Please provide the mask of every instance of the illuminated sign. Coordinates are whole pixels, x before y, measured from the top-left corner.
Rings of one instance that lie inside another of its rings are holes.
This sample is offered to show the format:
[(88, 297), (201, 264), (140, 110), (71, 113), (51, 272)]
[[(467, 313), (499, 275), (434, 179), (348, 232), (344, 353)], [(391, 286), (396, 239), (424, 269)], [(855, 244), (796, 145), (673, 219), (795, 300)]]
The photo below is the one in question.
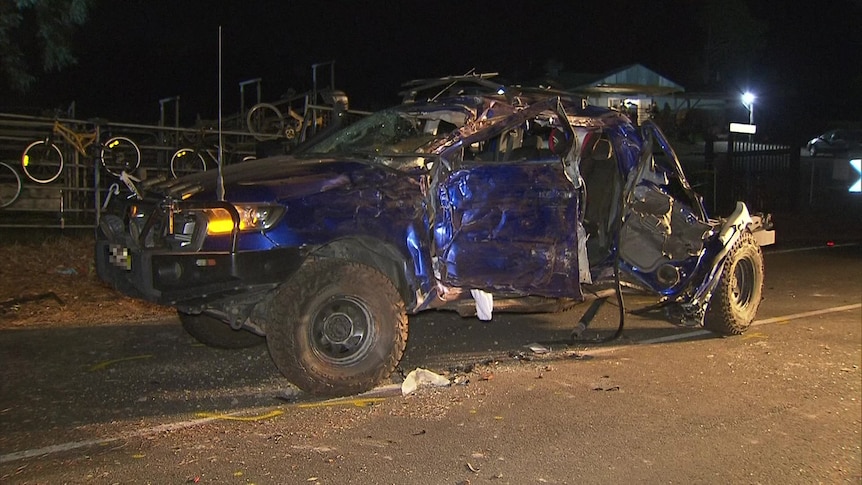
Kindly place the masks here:
[(752, 124), (734, 123), (730, 123), (729, 127), (729, 131), (734, 133), (755, 134), (756, 132), (756, 125)]
[(854, 168), (858, 176), (858, 180), (849, 188), (849, 192), (855, 192), (857, 193), (862, 192), (862, 159), (854, 159), (849, 161), (850, 165)]

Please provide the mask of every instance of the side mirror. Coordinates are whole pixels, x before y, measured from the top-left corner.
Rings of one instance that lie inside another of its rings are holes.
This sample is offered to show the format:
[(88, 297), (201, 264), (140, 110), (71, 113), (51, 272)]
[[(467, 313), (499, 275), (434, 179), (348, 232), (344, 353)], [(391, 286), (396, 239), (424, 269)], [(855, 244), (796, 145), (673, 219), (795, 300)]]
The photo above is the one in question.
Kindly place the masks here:
[(568, 153), (572, 146), (572, 134), (558, 128), (553, 128), (549, 137), (549, 148), (554, 155), (558, 156), (562, 156)]

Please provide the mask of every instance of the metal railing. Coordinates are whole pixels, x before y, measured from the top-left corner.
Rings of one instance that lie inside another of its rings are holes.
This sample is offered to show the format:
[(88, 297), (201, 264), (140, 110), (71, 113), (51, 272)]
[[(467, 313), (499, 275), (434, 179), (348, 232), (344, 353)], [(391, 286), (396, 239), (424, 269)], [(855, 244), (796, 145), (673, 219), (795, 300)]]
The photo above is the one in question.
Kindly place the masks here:
[[(20, 193), (14, 203), (0, 209), (0, 228), (94, 228), (98, 221), (101, 202), (108, 188), (117, 178), (106, 171), (96, 157), (84, 156), (61, 139), (53, 140), (64, 155), (64, 167), (59, 177), (51, 183), (39, 183), (28, 178), (22, 169), (22, 155), (26, 147), (34, 141), (47, 139), (57, 118), (29, 116), (0, 112), (0, 160), (13, 167), (21, 177), (22, 184)], [(105, 122), (94, 120), (58, 119), (65, 125), (79, 132), (92, 131), (97, 122), (102, 140), (120, 135), (130, 138), (140, 147), (142, 161), (134, 174), (137, 178), (146, 179), (160, 176), (171, 177), (170, 164), (172, 155), (180, 148), (195, 148), (200, 149), (217, 147), (219, 138), (216, 126), (181, 127)], [(259, 142), (242, 123), (232, 123), (220, 133), (223, 146), (238, 160), (248, 156), (257, 156), (260, 149)], [(330, 121), (331, 106), (305, 105), (316, 122), (315, 129)], [(276, 144), (283, 141), (285, 152), (295, 144), (295, 140), (275, 140)], [(271, 141), (266, 148), (271, 154), (273, 146)]]

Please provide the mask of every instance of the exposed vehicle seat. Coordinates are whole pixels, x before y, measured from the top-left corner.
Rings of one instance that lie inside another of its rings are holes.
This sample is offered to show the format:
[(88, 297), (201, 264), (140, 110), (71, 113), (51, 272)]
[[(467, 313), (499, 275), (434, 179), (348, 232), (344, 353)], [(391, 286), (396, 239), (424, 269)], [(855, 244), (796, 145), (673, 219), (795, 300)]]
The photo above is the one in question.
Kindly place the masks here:
[(587, 244), (590, 265), (601, 261), (609, 254), (612, 244), (612, 226), (621, 187), (616, 158), (609, 139), (603, 136), (596, 140), (588, 150), (587, 155), (581, 161), (580, 172), (585, 184), (587, 196), (584, 211), (584, 225), (589, 237)]

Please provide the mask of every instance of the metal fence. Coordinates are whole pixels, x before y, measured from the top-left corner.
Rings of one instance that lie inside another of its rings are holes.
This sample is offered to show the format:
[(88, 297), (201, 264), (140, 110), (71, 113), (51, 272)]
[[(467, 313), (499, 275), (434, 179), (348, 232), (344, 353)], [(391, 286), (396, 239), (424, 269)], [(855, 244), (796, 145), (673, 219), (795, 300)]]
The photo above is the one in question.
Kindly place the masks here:
[[(744, 200), (754, 210), (768, 212), (786, 212), (824, 204), (844, 193), (849, 182), (835, 177), (841, 170), (848, 171), (845, 160), (822, 158), (801, 157), (801, 147), (791, 143), (764, 144), (751, 141), (746, 138), (731, 138), (727, 142), (705, 143), (702, 153), (683, 155), (683, 161), (687, 174), (704, 200), (711, 214), (727, 214), (732, 210), (736, 200)], [(0, 209), (0, 228), (94, 228), (98, 221), (100, 208), (108, 187), (118, 179), (105, 170), (93, 156), (83, 156), (68, 144), (56, 142), (64, 154), (65, 164), (61, 175), (51, 183), (38, 183), (26, 177), (22, 169), (21, 156), (27, 145), (36, 140), (43, 140), (51, 133), (55, 118), (37, 117), (0, 113), (0, 160), (16, 170), (22, 181), (21, 193), (13, 204)], [(101, 139), (119, 135), (130, 137), (141, 149), (141, 163), (134, 175), (143, 179), (161, 176), (170, 177), (170, 159), (178, 149), (209, 147), (211, 154), (206, 157), (210, 168), (215, 168), (214, 155), (218, 141), (218, 131), (211, 125), (187, 128), (100, 122)], [(250, 132), (241, 119), (225, 124), (222, 133), (225, 163), (239, 163), (244, 157), (268, 155), (289, 150), (299, 139), (261, 140)], [(329, 125), (333, 107), (308, 105), (305, 118), (314, 120), (313, 127), (303, 134), (309, 136)], [(62, 119), (60, 121), (79, 132), (94, 130), (94, 121)], [(349, 111), (345, 119), (347, 123), (367, 114), (361, 111)]]
[(743, 200), (751, 206), (766, 212), (787, 211), (795, 209), (798, 203), (800, 182), (800, 148), (787, 143), (762, 143), (743, 138), (731, 136), (728, 142), (726, 173), (722, 174), (728, 194), (733, 200)]
[[(103, 168), (92, 147), (85, 156), (60, 137), (54, 137), (53, 142), (63, 152), (64, 165), (60, 175), (49, 183), (40, 183), (27, 177), (22, 167), (22, 155), (27, 146), (34, 141), (48, 139), (56, 120), (80, 134), (98, 130), (100, 142), (114, 136), (125, 136), (134, 141), (141, 150), (141, 163), (134, 176), (145, 179), (161, 176), (170, 177), (170, 159), (180, 148), (191, 148), (202, 154), (207, 168), (216, 168), (219, 139), (218, 123), (202, 123), (198, 126), (188, 128), (103, 122), (96, 120), (60, 119), (0, 113), (0, 160), (16, 170), (21, 180), (21, 188), (17, 198), (11, 205), (0, 208), (0, 228), (92, 228), (97, 224), (101, 205), (108, 189), (118, 179)], [(268, 137), (264, 140), (251, 133), (242, 118), (223, 124), (221, 132), (222, 159), (225, 164), (238, 163), (247, 158), (286, 152), (302, 140), (298, 137)], [(315, 122), (302, 132), (302, 137), (311, 136), (329, 124), (333, 107), (329, 106), (306, 105), (304, 115)], [(350, 111), (351, 115), (361, 116), (366, 113)], [(13, 190), (5, 187), (0, 190)]]
[(849, 163), (849, 156), (842, 154), (829, 157), (810, 157), (798, 142), (765, 143), (749, 140), (745, 135), (725, 141), (707, 142), (702, 149), (681, 156), (687, 175), (697, 190), (703, 197), (710, 214), (722, 215), (731, 213), (737, 200), (745, 201), (751, 210), (776, 213), (795, 213), (835, 206), (836, 202), (846, 198), (850, 186), (855, 182), (854, 173)]

